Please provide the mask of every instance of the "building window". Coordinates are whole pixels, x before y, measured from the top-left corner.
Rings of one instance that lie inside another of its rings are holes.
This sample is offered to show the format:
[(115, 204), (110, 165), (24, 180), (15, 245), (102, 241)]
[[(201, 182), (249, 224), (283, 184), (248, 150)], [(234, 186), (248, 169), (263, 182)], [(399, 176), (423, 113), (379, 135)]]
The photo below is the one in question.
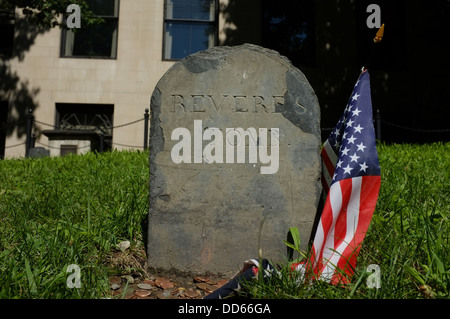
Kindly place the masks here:
[(262, 7), (263, 16), (262, 21), (262, 46), (278, 51), (281, 54), (289, 58), (296, 67), (305, 66), (313, 66), (315, 63), (315, 36), (314, 1), (306, 0), (296, 0), (298, 1), (282, 0), (275, 1), (269, 0), (262, 0)]
[(74, 28), (62, 31), (61, 51), (61, 57), (83, 57), (106, 58), (117, 58), (118, 27), (119, 7), (119, 0), (86, 0), (95, 17), (103, 18), (104, 22), (96, 25), (87, 27), (82, 25), (79, 29)]
[(165, 0), (164, 46), (163, 53), (163, 58), (167, 60), (176, 60), (181, 59), (193, 53), (213, 47), (216, 43), (217, 0)]
[(0, 7), (0, 58), (4, 57), (8, 58), (12, 56), (13, 51), (14, 33), (15, 17), (14, 10), (2, 9)]

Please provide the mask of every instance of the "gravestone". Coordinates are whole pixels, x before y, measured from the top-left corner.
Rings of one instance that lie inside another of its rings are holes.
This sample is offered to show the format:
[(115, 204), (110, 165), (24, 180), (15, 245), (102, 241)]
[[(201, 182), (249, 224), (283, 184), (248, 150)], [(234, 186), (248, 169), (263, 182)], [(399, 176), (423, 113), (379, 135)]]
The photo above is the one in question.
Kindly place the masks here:
[(31, 158), (40, 158), (49, 157), (50, 155), (50, 150), (48, 150), (42, 147), (33, 147), (29, 149), (29, 155), (27, 155)]
[(158, 82), (151, 99), (150, 160), (150, 195), (148, 237), (148, 263), (150, 268), (165, 270), (174, 269), (198, 274), (207, 272), (226, 274), (234, 274), (248, 258), (257, 258), (260, 248), (263, 257), (273, 261), (286, 261), (286, 247), (284, 243), (289, 227), (298, 227), (304, 249), (310, 237), (320, 193), (320, 112), (317, 97), (303, 73), (276, 52), (253, 45), (246, 44), (238, 47), (217, 47), (194, 54), (174, 64)]

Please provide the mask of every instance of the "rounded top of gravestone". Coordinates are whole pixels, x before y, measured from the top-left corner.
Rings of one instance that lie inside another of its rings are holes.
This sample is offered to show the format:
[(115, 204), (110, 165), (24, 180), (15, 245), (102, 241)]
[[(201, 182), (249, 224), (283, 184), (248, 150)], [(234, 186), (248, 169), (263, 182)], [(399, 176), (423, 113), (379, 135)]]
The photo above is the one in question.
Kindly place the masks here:
[(201, 51), (186, 57), (180, 62), (193, 73), (199, 73), (216, 68), (224, 62), (227, 56), (237, 53), (242, 54), (242, 51), (250, 51), (270, 57), (279, 63), (283, 64), (287, 67), (292, 68), (294, 67), (289, 59), (281, 55), (276, 51), (252, 44), (245, 44), (237, 46), (219, 46), (203, 51)]
[[(304, 74), (285, 57), (273, 50), (250, 44), (245, 44), (237, 46), (219, 46), (190, 55), (174, 64), (159, 81), (154, 91), (153, 98), (159, 98), (163, 92), (169, 92), (173, 95), (177, 92), (189, 92), (194, 95), (198, 92), (207, 93), (211, 95), (217, 93), (234, 96), (239, 98), (246, 96), (256, 97), (258, 106), (264, 106), (267, 113), (280, 113), (293, 124), (305, 132), (320, 135), (320, 109), (317, 97), (313, 89)], [(266, 97), (274, 96), (275, 92), (284, 99), (283, 104), (274, 103), (270, 107)], [(255, 108), (249, 109), (250, 113), (259, 113)], [(258, 101), (260, 96), (264, 101)], [(152, 104), (160, 104), (160, 101)]]

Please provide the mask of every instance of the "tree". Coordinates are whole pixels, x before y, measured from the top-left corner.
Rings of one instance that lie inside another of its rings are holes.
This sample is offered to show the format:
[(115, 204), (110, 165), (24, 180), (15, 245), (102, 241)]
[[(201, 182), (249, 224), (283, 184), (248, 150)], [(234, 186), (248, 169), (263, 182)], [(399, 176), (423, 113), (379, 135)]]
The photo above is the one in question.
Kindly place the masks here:
[[(5, 137), (16, 133), (19, 138), (25, 134), (25, 123), (28, 109), (35, 109), (39, 106), (36, 100), (40, 88), (31, 85), (28, 81), (20, 78), (16, 70), (11, 67), (10, 61), (14, 59), (23, 60), (26, 53), (34, 43), (37, 36), (46, 32), (55, 27), (68, 28), (64, 19), (70, 17), (71, 11), (67, 12), (69, 5), (74, 4), (79, 5), (81, 12), (81, 24), (84, 29), (103, 22), (103, 19), (95, 17), (89, 5), (93, 0), (0, 0), (0, 159), (4, 153)], [(15, 8), (19, 8), (22, 14), (15, 14)], [(39, 129), (35, 128), (35, 133), (39, 135)], [(79, 29), (73, 28), (74, 33)]]
[(67, 9), (69, 5), (74, 4), (79, 5), (81, 9), (81, 25), (86, 26), (97, 24), (103, 22), (103, 19), (94, 16), (89, 7), (89, 0), (0, 0), (0, 10), (11, 10), (16, 7), (21, 9), (23, 14), (27, 17), (29, 22), (39, 27), (46, 28), (58, 27), (63, 28), (68, 28), (61, 17), (67, 16)]

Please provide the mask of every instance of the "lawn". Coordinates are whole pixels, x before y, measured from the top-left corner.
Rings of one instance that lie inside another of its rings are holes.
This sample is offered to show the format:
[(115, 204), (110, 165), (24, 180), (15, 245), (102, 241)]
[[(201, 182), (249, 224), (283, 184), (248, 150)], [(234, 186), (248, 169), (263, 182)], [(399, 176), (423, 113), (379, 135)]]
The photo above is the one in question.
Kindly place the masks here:
[[(0, 298), (96, 298), (108, 296), (110, 292), (108, 276), (114, 270), (110, 261), (111, 255), (121, 241), (128, 240), (135, 246), (143, 246), (141, 222), (145, 220), (148, 208), (148, 155), (141, 152), (112, 152), (100, 154), (89, 153), (81, 156), (70, 156), (57, 158), (6, 160), (0, 162)], [(79, 265), (82, 276), (82, 284), (80, 289), (68, 288), (67, 283), (69, 275), (76, 273), (67, 272), (67, 267), (72, 264)]]
[[(114, 263), (111, 258), (121, 240), (130, 240), (133, 251), (140, 252), (145, 260), (143, 236), (148, 205), (148, 154), (143, 152), (115, 152), (89, 154), (56, 158), (1, 160), (0, 168), (0, 298), (96, 298), (111, 297), (108, 275), (133, 266)], [(343, 288), (317, 282), (310, 285), (298, 285), (290, 272), (282, 271), (284, 275), (264, 282), (255, 280), (241, 297), (262, 298), (438, 298), (449, 297), (450, 287), (449, 238), (450, 198), (450, 143), (426, 145), (378, 145), (382, 177), (382, 181), (378, 203), (371, 225), (362, 246), (355, 275), (351, 283)], [(366, 280), (372, 273), (367, 271), (368, 265), (379, 265), (381, 289), (367, 287)], [(81, 288), (70, 288), (68, 284), (72, 271), (71, 265), (79, 265), (82, 276)], [(143, 271), (136, 266), (136, 271)]]

